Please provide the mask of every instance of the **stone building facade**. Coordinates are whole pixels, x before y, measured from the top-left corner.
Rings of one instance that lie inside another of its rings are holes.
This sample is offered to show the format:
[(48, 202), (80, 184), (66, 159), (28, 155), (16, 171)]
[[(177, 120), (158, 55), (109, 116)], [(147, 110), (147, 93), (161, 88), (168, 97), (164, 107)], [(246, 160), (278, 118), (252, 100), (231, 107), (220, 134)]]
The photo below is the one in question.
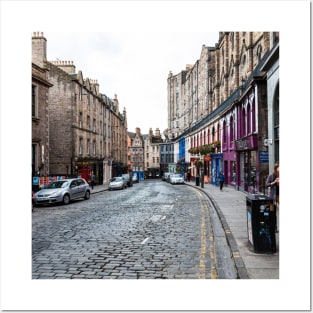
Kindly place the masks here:
[(144, 148), (145, 156), (144, 160), (145, 164), (144, 165), (144, 171), (146, 175), (147, 178), (160, 178), (160, 145), (163, 141), (159, 128), (156, 128), (156, 129), (154, 134), (152, 128), (150, 128), (149, 133), (149, 134), (144, 136)]
[(89, 181), (93, 174), (96, 178), (96, 183), (101, 184), (108, 181), (111, 177), (124, 172), (127, 168), (127, 121), (126, 110), (120, 112), (117, 96), (111, 99), (99, 91), (98, 81), (83, 77), (81, 70), (76, 74), (75, 66), (72, 61), (46, 61), (47, 42), (42, 33), (34, 33), (32, 38), (33, 46), (33, 60), (44, 67), (47, 73), (47, 79), (52, 85), (47, 95), (47, 110), (49, 123), (49, 171), (44, 175), (57, 176), (80, 176)]
[[(264, 140), (268, 137), (269, 127), (267, 90), (269, 76), (267, 71), (269, 67), (264, 65), (272, 50), (276, 49), (279, 35), (276, 35), (276, 42), (273, 46), (272, 33), (268, 32), (219, 32), (219, 42), (213, 47), (202, 47), (200, 59), (192, 66), (188, 66), (186, 70), (176, 75), (170, 74), (168, 78), (168, 94), (169, 121), (168, 125), (170, 137), (175, 143), (174, 152), (174, 161), (185, 160), (186, 164), (190, 164), (188, 168), (192, 175), (197, 175), (195, 164), (198, 159), (202, 160), (204, 174), (216, 185), (219, 171), (225, 171), (226, 183), (240, 189), (250, 192), (259, 191), (263, 188), (265, 178), (269, 171), (268, 150), (264, 145)], [(178, 81), (178, 88), (186, 91), (181, 103), (176, 102), (174, 91), (172, 87)], [(181, 118), (185, 113), (184, 108), (187, 108), (192, 116), (187, 123)], [(179, 80), (182, 76), (187, 78), (184, 80)], [(274, 110), (279, 111), (278, 104)], [(276, 67), (278, 67), (278, 59), (276, 59)], [(279, 129), (279, 125), (275, 125), (276, 129)]]
[(49, 142), (49, 120), (48, 99), (49, 89), (53, 85), (48, 81), (48, 77), (47, 69), (43, 67), (43, 64), (32, 63), (32, 177), (39, 175), (48, 175), (50, 171)]
[(129, 146), (128, 146), (130, 162), (129, 163), (129, 168), (133, 173), (137, 173), (140, 180), (143, 180), (144, 176), (144, 139), (142, 134), (141, 133), (141, 128), (137, 127), (134, 132), (128, 132), (129, 142)]

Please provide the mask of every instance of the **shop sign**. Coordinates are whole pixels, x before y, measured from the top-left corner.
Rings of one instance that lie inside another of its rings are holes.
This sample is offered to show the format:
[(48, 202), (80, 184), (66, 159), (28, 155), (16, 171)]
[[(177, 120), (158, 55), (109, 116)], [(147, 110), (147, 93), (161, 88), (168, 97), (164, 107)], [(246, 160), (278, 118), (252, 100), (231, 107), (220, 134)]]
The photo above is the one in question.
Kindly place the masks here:
[(262, 163), (268, 163), (269, 161), (269, 156), (268, 151), (259, 151), (259, 162)]
[(236, 149), (239, 150), (244, 150), (248, 149), (248, 144), (246, 139), (240, 139), (242, 140), (237, 140), (236, 143)]
[(253, 149), (257, 148), (257, 136), (254, 134), (247, 137), (240, 139), (236, 141), (236, 150), (242, 150)]

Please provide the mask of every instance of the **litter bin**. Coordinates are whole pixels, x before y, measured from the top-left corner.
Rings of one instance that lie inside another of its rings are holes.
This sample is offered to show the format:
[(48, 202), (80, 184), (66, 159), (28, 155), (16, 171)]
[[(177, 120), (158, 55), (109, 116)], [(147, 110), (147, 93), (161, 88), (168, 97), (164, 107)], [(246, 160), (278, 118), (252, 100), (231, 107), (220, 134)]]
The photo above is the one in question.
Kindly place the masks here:
[(272, 199), (264, 195), (257, 195), (253, 194), (246, 197), (247, 219), (247, 223), (248, 239), (254, 249), (254, 253), (276, 253), (276, 240), (275, 236), (276, 218), (276, 210)]

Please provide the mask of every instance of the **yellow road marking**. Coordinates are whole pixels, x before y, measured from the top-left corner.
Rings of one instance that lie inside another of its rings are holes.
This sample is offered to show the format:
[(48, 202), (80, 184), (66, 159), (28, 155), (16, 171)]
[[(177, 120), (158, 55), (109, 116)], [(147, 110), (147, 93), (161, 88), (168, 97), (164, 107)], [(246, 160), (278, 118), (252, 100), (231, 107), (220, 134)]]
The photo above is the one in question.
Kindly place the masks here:
[(206, 230), (206, 216), (208, 220), (208, 225), (210, 233), (209, 239), (210, 241), (210, 249), (209, 254), (211, 266), (211, 279), (217, 279), (217, 273), (215, 263), (216, 265), (215, 259), (216, 259), (215, 255), (214, 242), (214, 237), (212, 229), (209, 223), (210, 223), (208, 205), (201, 201), (203, 196), (200, 192), (200, 191), (192, 189), (197, 193), (201, 209), (201, 248), (200, 252), (199, 271), (198, 278), (200, 279), (204, 279), (207, 277), (205, 276), (206, 270), (206, 263), (205, 265), (207, 251), (206, 250), (206, 239), (207, 235)]

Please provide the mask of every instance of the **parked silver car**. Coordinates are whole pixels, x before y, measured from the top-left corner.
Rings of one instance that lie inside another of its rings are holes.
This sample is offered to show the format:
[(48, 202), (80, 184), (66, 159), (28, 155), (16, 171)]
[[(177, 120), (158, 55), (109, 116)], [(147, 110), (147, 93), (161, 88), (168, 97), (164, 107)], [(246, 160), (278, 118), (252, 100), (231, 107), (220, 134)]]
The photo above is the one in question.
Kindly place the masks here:
[(171, 174), (169, 180), (170, 178), (169, 182), (172, 184), (184, 184), (184, 178), (179, 174)]
[(90, 198), (90, 188), (88, 184), (85, 179), (79, 178), (74, 178), (72, 179), (65, 179), (56, 181), (49, 184), (39, 191), (34, 195), (35, 202), (38, 206), (38, 204), (47, 204), (62, 202), (65, 204), (71, 203), (69, 202), (74, 199), (83, 198), (87, 200)]
[(116, 189), (126, 189), (127, 187), (127, 181), (122, 177), (113, 177), (110, 181), (108, 187), (110, 191)]

